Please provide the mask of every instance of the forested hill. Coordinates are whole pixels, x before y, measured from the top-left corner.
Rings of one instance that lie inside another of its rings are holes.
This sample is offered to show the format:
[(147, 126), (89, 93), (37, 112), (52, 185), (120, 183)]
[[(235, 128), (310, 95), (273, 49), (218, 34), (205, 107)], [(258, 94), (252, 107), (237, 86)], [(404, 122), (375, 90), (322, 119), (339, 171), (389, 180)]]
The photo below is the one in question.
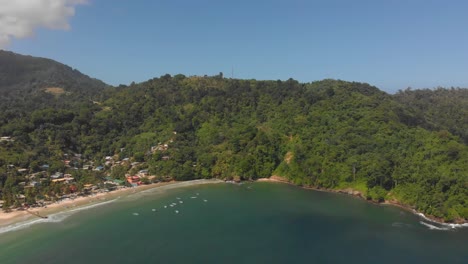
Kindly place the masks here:
[(401, 103), (407, 106), (414, 120), (409, 120), (408, 125), (412, 126), (416, 125), (420, 125), (430, 130), (447, 130), (456, 135), (460, 136), (463, 141), (468, 145), (468, 89), (454, 88), (447, 89), (443, 88), (438, 88), (434, 90), (427, 89), (419, 90), (413, 90), (409, 89), (399, 92), (395, 95), (395, 99)]
[(93, 94), (107, 86), (106, 84), (99, 80), (92, 78), (83, 74), (77, 70), (55, 61), (48, 59), (22, 55), (7, 51), (0, 50), (0, 92), (5, 93), (5, 92), (14, 93), (20, 91), (27, 91), (35, 93), (50, 87), (56, 87), (64, 89), (65, 92), (71, 93), (73, 92), (85, 95)]
[(55, 61), (48, 59), (22, 55), (11, 52), (0, 50), (0, 123), (4, 123), (4, 118), (16, 118), (41, 108), (50, 107), (58, 107), (62, 108), (69, 104), (77, 101), (90, 100), (99, 100), (102, 96), (103, 90), (108, 86), (100, 80), (91, 78), (70, 67)]
[[(300, 83), (292, 79), (285, 81), (266, 81), (225, 79), (221, 75), (210, 77), (163, 76), (139, 84), (113, 89), (100, 104), (84, 102), (67, 106), (41, 109), (21, 118), (12, 118), (0, 127), (1, 136), (13, 136), (14, 141), (0, 143), (0, 179), (4, 201), (15, 201), (17, 194), (26, 191), (19, 183), (27, 184), (31, 173), (46, 170), (40, 185), (28, 189), (27, 195), (32, 201), (39, 197), (51, 198), (70, 191), (60, 183), (53, 183), (46, 178), (57, 172), (71, 173), (79, 190), (88, 183), (98, 184), (106, 179), (125, 179), (125, 173), (133, 174), (146, 169), (159, 180), (173, 179), (186, 180), (198, 178), (249, 179), (279, 175), (298, 185), (332, 189), (356, 189), (368, 199), (377, 201), (396, 200), (425, 213), (451, 221), (467, 221), (468, 211), (468, 148), (459, 137), (446, 130), (427, 129), (424, 124), (429, 120), (416, 121), (419, 117), (415, 109), (368, 84), (329, 80), (310, 83)], [(15, 168), (26, 168), (27, 172), (20, 172)], [(94, 170), (87, 170), (89, 164)]]

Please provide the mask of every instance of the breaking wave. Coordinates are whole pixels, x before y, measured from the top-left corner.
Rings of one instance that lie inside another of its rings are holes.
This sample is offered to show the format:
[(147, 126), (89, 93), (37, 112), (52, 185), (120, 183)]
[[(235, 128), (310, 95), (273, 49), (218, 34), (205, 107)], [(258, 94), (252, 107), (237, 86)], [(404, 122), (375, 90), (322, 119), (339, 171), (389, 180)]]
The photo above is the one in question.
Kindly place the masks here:
[(445, 223), (440, 223), (433, 220), (427, 217), (423, 214), (421, 213), (417, 213), (417, 215), (424, 219), (426, 221), (432, 223), (432, 224), (427, 223), (422, 221), (420, 221), (420, 223), (428, 227), (432, 230), (450, 230), (460, 228), (464, 228), (468, 227), (468, 223), (461, 224)]
[(428, 223), (421, 221), (420, 222), (421, 224), (428, 227), (431, 230), (449, 230), (452, 228), (448, 227), (438, 227), (434, 225), (432, 225)]
[(81, 207), (75, 208), (71, 210), (64, 211), (49, 215), (47, 218), (36, 219), (28, 220), (21, 222), (15, 223), (4, 227), (0, 227), (0, 234), (23, 229), (28, 228), (34, 225), (42, 223), (57, 223), (61, 222), (70, 216), (80, 211), (88, 210), (89, 209), (107, 204), (111, 203), (117, 200), (117, 199), (107, 201), (103, 202), (89, 205)]

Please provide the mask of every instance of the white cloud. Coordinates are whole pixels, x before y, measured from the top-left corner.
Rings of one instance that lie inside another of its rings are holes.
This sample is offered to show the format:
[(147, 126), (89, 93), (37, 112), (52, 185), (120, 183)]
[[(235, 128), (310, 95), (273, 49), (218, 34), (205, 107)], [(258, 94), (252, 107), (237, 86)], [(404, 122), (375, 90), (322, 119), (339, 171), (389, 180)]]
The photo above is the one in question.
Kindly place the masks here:
[(88, 0), (0, 0), (0, 48), (5, 48), (11, 41), (13, 37), (18, 39), (33, 36), (35, 29), (41, 27), (56, 30), (69, 30), (70, 26), (67, 20), (75, 14), (75, 5), (86, 4)]

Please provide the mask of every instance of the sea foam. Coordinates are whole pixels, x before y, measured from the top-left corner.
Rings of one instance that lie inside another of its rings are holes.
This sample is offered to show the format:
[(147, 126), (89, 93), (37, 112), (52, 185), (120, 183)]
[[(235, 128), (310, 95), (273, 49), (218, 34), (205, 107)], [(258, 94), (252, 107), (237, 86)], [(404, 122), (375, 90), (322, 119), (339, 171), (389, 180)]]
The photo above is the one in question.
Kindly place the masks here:
[(468, 223), (461, 224), (445, 223), (440, 223), (433, 220), (427, 217), (423, 214), (421, 213), (417, 213), (417, 215), (424, 219), (424, 220), (432, 223), (436, 225), (434, 225), (421, 221), (419, 222), (422, 224), (428, 227), (432, 230), (447, 230), (459, 228), (464, 228), (468, 227)]
[(47, 218), (36, 219), (32, 219), (16, 223), (6, 226), (0, 228), (0, 234), (6, 233), (8, 232), (15, 231), (31, 227), (33, 225), (43, 223), (57, 223), (61, 222), (70, 216), (80, 211), (88, 210), (89, 209), (107, 204), (112, 203), (118, 199), (111, 200), (86, 206), (75, 208), (71, 210), (64, 211), (49, 215)]
[(438, 227), (434, 225), (432, 225), (428, 223), (421, 221), (420, 222), (421, 224), (428, 227), (429, 229), (434, 230), (450, 230), (450, 228), (448, 227)]

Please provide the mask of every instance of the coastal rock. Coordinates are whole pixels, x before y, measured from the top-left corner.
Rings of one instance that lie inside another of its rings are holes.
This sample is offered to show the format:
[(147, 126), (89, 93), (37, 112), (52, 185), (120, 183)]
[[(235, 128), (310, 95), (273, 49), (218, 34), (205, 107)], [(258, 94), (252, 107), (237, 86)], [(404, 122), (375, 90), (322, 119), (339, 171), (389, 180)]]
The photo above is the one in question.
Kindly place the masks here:
[(339, 193), (343, 193), (355, 196), (362, 197), (361, 191), (360, 193), (359, 191), (349, 188), (345, 188), (347, 189), (343, 189), (338, 191)]

